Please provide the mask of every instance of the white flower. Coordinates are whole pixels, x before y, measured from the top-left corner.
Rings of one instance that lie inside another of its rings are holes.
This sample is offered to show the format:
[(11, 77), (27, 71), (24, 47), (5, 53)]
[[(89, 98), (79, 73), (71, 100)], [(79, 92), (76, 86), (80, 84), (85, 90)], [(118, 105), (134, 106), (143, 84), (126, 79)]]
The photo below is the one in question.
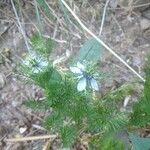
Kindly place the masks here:
[(38, 73), (42, 71), (44, 70), (42, 69), (46, 69), (48, 65), (48, 62), (41, 56), (39, 57), (36, 53), (32, 53), (28, 55), (23, 62), (23, 64), (30, 68), (31, 68), (32, 72), (34, 73)]
[(78, 74), (83, 74), (84, 70), (85, 72), (85, 67), (79, 62), (77, 62), (77, 67), (70, 67), (70, 69), (73, 73)]
[(71, 72), (73, 72), (73, 73), (78, 75), (79, 81), (77, 85), (77, 90), (80, 91), (86, 90), (87, 85), (89, 85), (92, 90), (96, 91), (100, 90), (99, 89), (97, 82), (94, 78), (93, 76), (86, 72), (86, 69), (84, 65), (83, 65), (79, 62), (77, 62), (77, 67), (70, 67)]

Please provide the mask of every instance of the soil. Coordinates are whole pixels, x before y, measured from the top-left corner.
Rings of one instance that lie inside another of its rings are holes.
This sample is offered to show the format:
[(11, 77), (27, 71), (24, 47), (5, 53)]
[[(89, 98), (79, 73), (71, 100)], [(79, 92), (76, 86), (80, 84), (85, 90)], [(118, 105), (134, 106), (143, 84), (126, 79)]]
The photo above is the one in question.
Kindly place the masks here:
[[(0, 150), (41, 150), (46, 144), (47, 140), (42, 140), (17, 143), (6, 142), (5, 139), (9, 138), (42, 135), (49, 133), (42, 128), (42, 121), (46, 113), (41, 111), (36, 112), (24, 106), (23, 102), (30, 99), (40, 99), (43, 95), (41, 89), (35, 85), (23, 82), (24, 77), (20, 76), (16, 69), (18, 63), (27, 51), (24, 41), (20, 32), (17, 27), (17, 22), (10, 1), (1, 0), (0, 3)], [(118, 54), (122, 58), (140, 74), (144, 77), (143, 68), (145, 60), (145, 57), (149, 51), (150, 47), (150, 4), (140, 6), (149, 2), (149, 0), (139, 4), (135, 2), (134, 4), (124, 3), (126, 0), (119, 2), (116, 0), (112, 0), (112, 2), (108, 5), (103, 29), (101, 39)], [(55, 42), (55, 50), (52, 58), (57, 62), (65, 62), (67, 57), (73, 55), (80, 48), (87, 38), (91, 38), (88, 34), (82, 31), (80, 27), (75, 27), (71, 24), (67, 25), (62, 12), (59, 10), (59, 6), (55, 0), (49, 0), (47, 1), (54, 11), (59, 19), (57, 22), (47, 19), (43, 12), (44, 32), (45, 37), (49, 36), (53, 38)], [(103, 11), (105, 3), (105, 0), (101, 0), (85, 1), (77, 0), (73, 3), (69, 2), (76, 13), (88, 28), (98, 35), (100, 28)], [(102, 58), (100, 62), (103, 70), (106, 72), (113, 68), (113, 77), (103, 84), (106, 91), (128, 82), (135, 81), (140, 81), (137, 77), (106, 50), (104, 50)], [(35, 26), (37, 23), (32, 1), (25, 0), (21, 2), (22, 14), (20, 17), (28, 37), (35, 31)], [(23, 14), (24, 21), (22, 18)]]

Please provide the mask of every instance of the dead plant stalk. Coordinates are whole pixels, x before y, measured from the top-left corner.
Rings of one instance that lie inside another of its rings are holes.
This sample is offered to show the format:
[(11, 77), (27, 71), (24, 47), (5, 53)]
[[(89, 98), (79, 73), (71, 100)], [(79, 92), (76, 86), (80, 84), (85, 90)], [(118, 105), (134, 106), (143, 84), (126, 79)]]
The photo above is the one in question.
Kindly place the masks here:
[(104, 24), (106, 12), (106, 10), (110, 0), (107, 0), (105, 4), (103, 13), (102, 18), (102, 20), (100, 28), (99, 36), (101, 36)]
[(25, 43), (26, 46), (28, 51), (30, 52), (30, 46), (29, 46), (26, 34), (23, 28), (18, 15), (17, 12), (17, 11), (14, 4), (13, 0), (11, 0), (11, 4), (16, 17), (17, 21), (19, 27), (18, 27), (20, 31), (21, 32), (24, 39)]
[(44, 139), (42, 140), (47, 139), (53, 139), (57, 137), (57, 135), (42, 135), (38, 136), (24, 137), (17, 138), (7, 139), (4, 141), (9, 142), (19, 142), (30, 141), (36, 140), (40, 140)]

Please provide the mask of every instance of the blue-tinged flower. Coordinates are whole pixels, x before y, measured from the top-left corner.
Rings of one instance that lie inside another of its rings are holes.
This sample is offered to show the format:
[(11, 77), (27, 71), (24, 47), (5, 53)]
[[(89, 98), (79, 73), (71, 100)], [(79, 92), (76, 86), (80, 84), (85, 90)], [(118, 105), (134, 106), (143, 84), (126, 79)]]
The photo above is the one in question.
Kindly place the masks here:
[(23, 64), (29, 68), (31, 68), (31, 70), (33, 73), (37, 73), (41, 72), (45, 69), (47, 68), (48, 64), (48, 62), (41, 56), (39, 56), (35, 53), (30, 53), (25, 59), (24, 61), (23, 59)]
[(97, 91), (99, 90), (98, 84), (94, 77), (88, 73), (87, 74), (86, 67), (84, 65), (79, 62), (77, 62), (77, 66), (75, 67), (70, 67), (71, 72), (72, 72), (78, 76), (76, 77), (80, 80), (79, 81), (77, 85), (77, 90), (80, 91), (86, 90), (87, 84), (92, 90)]

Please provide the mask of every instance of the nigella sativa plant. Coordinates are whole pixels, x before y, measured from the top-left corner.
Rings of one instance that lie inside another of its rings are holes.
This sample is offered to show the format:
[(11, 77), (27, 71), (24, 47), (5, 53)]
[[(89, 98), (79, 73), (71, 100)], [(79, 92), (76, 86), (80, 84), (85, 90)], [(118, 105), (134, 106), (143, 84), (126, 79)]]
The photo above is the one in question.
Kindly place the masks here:
[(86, 90), (87, 85), (88, 86), (94, 91), (98, 91), (99, 89), (98, 84), (96, 80), (93, 75), (92, 75), (86, 71), (86, 67), (82, 64), (79, 62), (78, 61), (76, 67), (70, 67), (71, 72), (72, 72), (77, 75), (77, 77), (79, 80), (77, 86), (77, 90), (80, 91)]
[(42, 56), (38, 56), (38, 54), (34, 53), (30, 53), (25, 59), (24, 61), (23, 59), (23, 65), (24, 65), (29, 68), (31, 68), (31, 71), (36, 74), (43, 71), (44, 70), (48, 67), (48, 61), (43, 58)]

